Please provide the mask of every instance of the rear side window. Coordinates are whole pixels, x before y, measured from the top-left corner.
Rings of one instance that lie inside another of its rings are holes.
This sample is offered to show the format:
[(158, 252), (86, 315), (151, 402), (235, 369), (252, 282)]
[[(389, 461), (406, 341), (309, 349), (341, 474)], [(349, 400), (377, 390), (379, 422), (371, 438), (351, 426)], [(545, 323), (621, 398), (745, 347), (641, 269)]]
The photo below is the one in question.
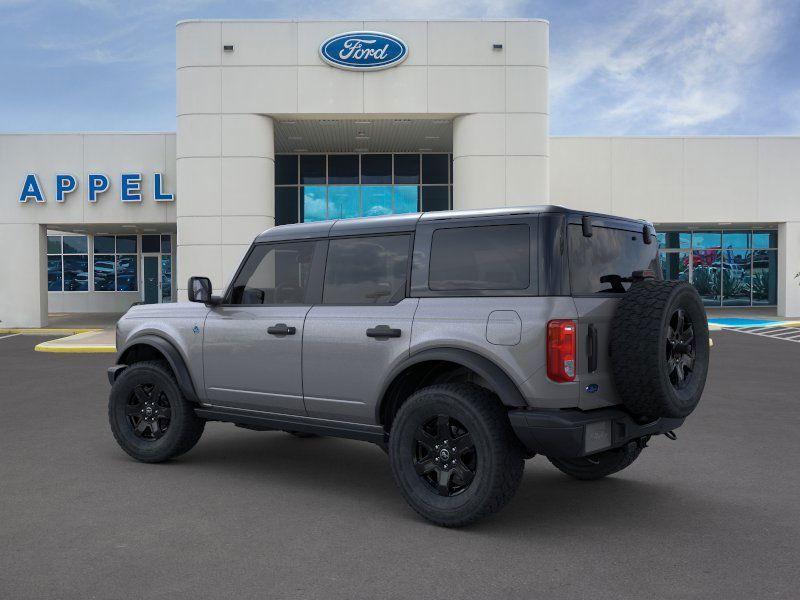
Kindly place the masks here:
[(304, 300), (315, 247), (315, 242), (294, 243), (257, 245), (250, 254), (233, 284), (230, 303), (248, 305), (302, 304)]
[(530, 228), (527, 224), (440, 228), (433, 233), (429, 268), (429, 289), (436, 291), (504, 290), (524, 290), (530, 287), (531, 260), (530, 251)]
[(396, 302), (403, 298), (405, 294), (410, 248), (410, 235), (395, 235), (354, 238), (330, 239), (324, 283), (323, 304), (386, 304)]
[[(644, 244), (642, 234), (638, 232), (594, 226), (592, 230), (592, 237), (583, 236), (581, 225), (569, 225), (568, 229), (570, 277), (572, 293), (576, 295), (585, 295), (612, 291), (610, 283), (603, 283), (599, 280), (606, 275), (618, 275), (622, 277), (630, 277), (634, 271), (651, 269), (656, 273), (660, 272), (657, 262), (657, 243)], [(625, 289), (630, 288), (630, 283), (622, 283)]]

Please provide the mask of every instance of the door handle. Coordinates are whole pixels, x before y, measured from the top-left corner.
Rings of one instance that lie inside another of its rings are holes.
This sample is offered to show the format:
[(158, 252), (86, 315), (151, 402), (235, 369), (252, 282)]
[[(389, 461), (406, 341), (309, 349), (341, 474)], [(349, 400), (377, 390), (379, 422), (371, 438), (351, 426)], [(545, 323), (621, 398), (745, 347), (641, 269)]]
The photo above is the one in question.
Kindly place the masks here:
[(375, 327), (367, 329), (366, 332), (367, 337), (374, 338), (400, 338), (402, 333), (400, 329), (392, 328), (387, 325), (379, 325)]
[(280, 323), (273, 326), (268, 327), (267, 332), (271, 335), (296, 335), (296, 328), (292, 326), (288, 326), (284, 323)]

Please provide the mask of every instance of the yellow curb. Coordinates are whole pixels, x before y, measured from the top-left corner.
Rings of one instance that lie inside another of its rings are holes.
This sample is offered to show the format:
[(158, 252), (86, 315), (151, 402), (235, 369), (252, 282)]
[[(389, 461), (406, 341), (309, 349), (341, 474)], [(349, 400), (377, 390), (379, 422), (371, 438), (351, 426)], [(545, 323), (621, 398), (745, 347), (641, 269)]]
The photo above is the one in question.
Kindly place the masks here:
[(102, 331), (102, 329), (77, 329), (71, 328), (67, 329), (61, 328), (55, 328), (51, 329), (47, 328), (0, 328), (0, 334), (12, 334), (35, 335), (73, 335), (83, 333), (93, 333)]
[(73, 345), (69, 346), (61, 345), (50, 345), (46, 342), (34, 346), (34, 350), (38, 352), (61, 353), (116, 353), (116, 347), (111, 345), (91, 345), (79, 346)]

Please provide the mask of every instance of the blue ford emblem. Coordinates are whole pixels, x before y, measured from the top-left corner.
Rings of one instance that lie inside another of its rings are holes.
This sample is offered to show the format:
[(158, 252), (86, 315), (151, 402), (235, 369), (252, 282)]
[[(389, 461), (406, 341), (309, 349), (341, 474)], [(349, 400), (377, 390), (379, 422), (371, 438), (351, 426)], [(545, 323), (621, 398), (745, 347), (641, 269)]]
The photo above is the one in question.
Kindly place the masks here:
[(332, 37), (323, 42), (320, 47), (320, 54), (323, 60), (334, 67), (353, 70), (378, 70), (394, 66), (402, 62), (406, 58), (408, 51), (407, 45), (401, 39), (389, 34), (369, 31), (346, 32)]

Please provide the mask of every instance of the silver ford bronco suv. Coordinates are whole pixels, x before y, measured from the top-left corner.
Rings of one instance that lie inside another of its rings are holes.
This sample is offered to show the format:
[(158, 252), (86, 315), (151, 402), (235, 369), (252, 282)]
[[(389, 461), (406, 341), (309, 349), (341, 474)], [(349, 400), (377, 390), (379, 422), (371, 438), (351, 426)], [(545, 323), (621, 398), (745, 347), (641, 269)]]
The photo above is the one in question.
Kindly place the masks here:
[(215, 297), (209, 278), (190, 277), (187, 303), (133, 306), (117, 324), (118, 363), (110, 369), (109, 423), (116, 439), (125, 452), (142, 462), (162, 462), (187, 452), (198, 442), (207, 421), (229, 422), (248, 429), (350, 438), (376, 443), (387, 451), (392, 473), (402, 496), (419, 515), (442, 526), (463, 526), (499, 510), (511, 499), (521, 482), (525, 460), (542, 454), (558, 469), (577, 479), (592, 480), (616, 473), (634, 463), (653, 434), (671, 437), (698, 403), (706, 380), (709, 356), (708, 326), (703, 305), (695, 289), (686, 282), (661, 280), (655, 232), (651, 223), (551, 206), (414, 214), (277, 226), (256, 237), (224, 294)]

